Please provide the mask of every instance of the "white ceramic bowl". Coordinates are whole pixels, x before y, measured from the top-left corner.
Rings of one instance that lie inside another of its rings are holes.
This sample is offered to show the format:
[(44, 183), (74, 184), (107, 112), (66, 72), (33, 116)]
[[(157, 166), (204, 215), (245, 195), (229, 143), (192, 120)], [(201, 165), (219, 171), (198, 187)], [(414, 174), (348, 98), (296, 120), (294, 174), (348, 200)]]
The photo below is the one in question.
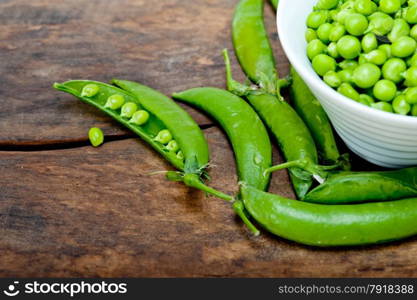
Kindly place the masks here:
[(280, 0), (277, 16), (278, 32), (283, 48), (291, 63), (318, 99), (324, 108), (337, 132), (351, 150), (363, 158), (377, 165), (394, 168), (417, 165), (417, 117), (405, 116), (379, 111), (356, 102), (340, 94), (325, 84), (314, 71), (306, 55), (306, 42), (304, 37), (306, 28), (305, 21), (317, 0)]

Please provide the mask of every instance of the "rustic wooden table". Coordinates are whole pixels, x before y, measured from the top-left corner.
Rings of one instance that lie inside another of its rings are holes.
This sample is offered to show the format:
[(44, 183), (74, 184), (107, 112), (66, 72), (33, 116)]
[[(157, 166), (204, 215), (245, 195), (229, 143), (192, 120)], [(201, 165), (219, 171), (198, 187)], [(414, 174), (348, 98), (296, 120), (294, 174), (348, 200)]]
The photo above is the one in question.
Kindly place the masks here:
[[(171, 168), (144, 143), (102, 114), (74, 99), (51, 88), (52, 82), (80, 78), (108, 81), (113, 77), (135, 80), (158, 89), (167, 94), (196, 86), (224, 87), (224, 67), (220, 51), (226, 47), (231, 48), (230, 23), (236, 0), (166, 0), (162, 1), (126, 0), (111, 1), (96, 0), (49, 1), (45, 0), (0, 0), (0, 276), (121, 277), (250, 277), (417, 276), (417, 239), (383, 246), (348, 249), (317, 249), (301, 246), (264, 233), (259, 237), (252, 237), (225, 203), (157, 176), (147, 176), (151, 172)], [(206, 117), (186, 107), (202, 127), (210, 143), (212, 155), (212, 185), (231, 193), (237, 189), (232, 149), (222, 131)], [(279, 46), (272, 8), (266, 7), (266, 18), (278, 59), (280, 74), (288, 73), (288, 63)], [(89, 146), (86, 136), (91, 125), (103, 128), (108, 142), (97, 150)], [(285, 171), (274, 175), (271, 191), (287, 196), (293, 196)], [(236, 78), (244, 79), (234, 60)], [(275, 161), (281, 160), (276, 150)]]

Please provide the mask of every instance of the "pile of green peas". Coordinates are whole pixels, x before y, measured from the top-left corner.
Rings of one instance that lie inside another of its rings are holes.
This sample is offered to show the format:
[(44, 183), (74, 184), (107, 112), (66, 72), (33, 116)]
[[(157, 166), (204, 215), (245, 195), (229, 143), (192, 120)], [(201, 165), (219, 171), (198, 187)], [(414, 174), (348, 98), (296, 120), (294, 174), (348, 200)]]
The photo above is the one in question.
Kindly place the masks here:
[[(114, 94), (107, 98), (105, 105), (105, 108), (117, 111), (120, 109), (120, 115), (121, 117), (129, 119), (129, 123), (136, 125), (141, 126), (145, 125), (148, 121), (150, 116), (148, 112), (142, 109), (138, 109), (137, 103), (131, 102), (126, 102), (124, 97), (118, 94)], [(164, 145), (167, 151), (175, 152), (178, 159), (183, 160), (184, 156), (182, 152), (179, 147), (178, 143), (173, 139), (171, 132), (167, 129), (162, 129), (153, 139), (154, 141)], [(81, 95), (83, 97), (92, 97), (96, 96), (99, 92), (99, 86), (94, 84), (87, 84), (83, 89)], [(90, 140), (92, 140), (91, 136), (95, 133), (93, 131), (90, 135)], [(96, 143), (91, 143), (95, 146)]]
[(313, 10), (309, 15), (306, 22), (307, 28), (305, 35), (307, 43), (307, 54), (316, 73), (321, 76), (326, 83), (340, 93), (358, 102), (383, 111), (406, 115), (417, 116), (417, 0), (319, 0)]

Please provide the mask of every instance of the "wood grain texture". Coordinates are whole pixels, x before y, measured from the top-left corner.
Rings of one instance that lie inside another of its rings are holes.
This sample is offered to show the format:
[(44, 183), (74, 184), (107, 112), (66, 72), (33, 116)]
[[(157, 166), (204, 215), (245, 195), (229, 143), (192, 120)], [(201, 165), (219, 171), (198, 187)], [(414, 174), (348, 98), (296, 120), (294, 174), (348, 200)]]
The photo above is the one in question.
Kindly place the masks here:
[[(107, 117), (73, 98), (51, 88), (52, 83), (74, 79), (92, 79), (106, 82), (115, 77), (137, 81), (155, 88), (167, 94), (196, 86), (208, 86), (225, 87), (224, 68), (221, 50), (226, 47), (231, 49), (230, 25), (236, 0), (198, 0), (194, 1), (172, 0), (155, 1), (131, 0), (108, 1), (104, 0), (77, 0), (58, 2), (42, 0), (0, 1), (0, 133), (0, 145), (30, 145), (85, 141), (88, 128), (94, 125), (103, 128), (107, 137), (128, 134), (125, 130)], [(266, 9), (270, 31), (279, 56), (283, 72), (287, 71), (288, 65), (278, 45), (272, 9)], [(187, 107), (199, 124), (211, 124), (210, 120), (193, 110)], [(237, 78), (243, 79), (236, 62), (234, 67)]]
[[(260, 237), (253, 237), (234, 215), (228, 204), (185, 187), (181, 184), (166, 182), (162, 176), (147, 176), (149, 172), (171, 169), (156, 153), (141, 141), (131, 139), (104, 144), (101, 148), (86, 147), (63, 150), (20, 153), (8, 152), (0, 153), (0, 173), (2, 177), (2, 190), (0, 194), (0, 277), (50, 276), (151, 277), (281, 277), (306, 276), (325, 277), (340, 276), (344, 277), (365, 276), (416, 276), (417, 263), (414, 257), (417, 246), (415, 239), (385, 246), (347, 249), (317, 249), (301, 246), (272, 236), (264, 232)], [(213, 156), (211, 173), (213, 180), (210, 184), (229, 193), (237, 189), (233, 154), (224, 135), (216, 128), (205, 130)], [(285, 171), (274, 175), (271, 191), (291, 197), (292, 193)]]

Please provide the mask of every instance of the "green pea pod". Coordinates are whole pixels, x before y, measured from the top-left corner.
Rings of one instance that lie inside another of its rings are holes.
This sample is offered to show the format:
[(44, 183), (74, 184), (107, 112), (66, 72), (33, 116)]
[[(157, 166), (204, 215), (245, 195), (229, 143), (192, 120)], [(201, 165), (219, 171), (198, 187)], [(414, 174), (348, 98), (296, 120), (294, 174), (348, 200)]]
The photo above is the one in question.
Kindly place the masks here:
[(319, 155), (323, 162), (328, 163), (336, 163), (340, 158), (340, 154), (338, 149), (330, 122), (324, 110), (319, 102), (315, 97), (299, 75), (297, 73), (294, 68), (291, 68), (292, 84), (290, 87), (291, 97), (291, 103), (292, 105), (308, 127), (313, 137), (319, 153)]
[(276, 71), (275, 60), (265, 27), (263, 19), (264, 0), (242, 0), (238, 3), (233, 20), (233, 40), (236, 54), (241, 65), (246, 74), (252, 81), (260, 86), (264, 90), (274, 94), (276, 89), (278, 76)]
[(249, 186), (243, 185), (240, 190), (245, 207), (254, 219), (268, 231), (283, 238), (303, 244), (322, 247), (333, 246), (353, 246), (384, 243), (402, 239), (417, 234), (417, 198), (395, 201), (349, 205), (325, 205), (308, 203), (284, 198), (277, 195), (264, 192)]
[(236, 159), (239, 180), (257, 188), (263, 190), (267, 189), (270, 179), (270, 175), (264, 176), (265, 170), (271, 166), (272, 160), (272, 154), (271, 145), (268, 134), (261, 120), (251, 107), (241, 98), (227, 91), (215, 88), (196, 88), (174, 94), (172, 98), (190, 104), (206, 112), (216, 120), (226, 132), (232, 144)]
[(413, 197), (417, 197), (417, 167), (393, 171), (379, 172), (341, 172), (330, 175), (326, 181), (309, 192), (303, 199), (303, 201), (315, 203), (330, 204), (338, 204), (355, 203), (377, 201), (389, 201)]
[[(127, 81), (113, 80), (124, 89), (100, 82), (79, 80), (65, 82), (61, 84), (55, 82), (54, 87), (59, 90), (72, 94), (82, 101), (95, 107), (104, 112), (135, 133), (148, 143), (176, 168), (182, 171), (181, 175), (185, 183), (227, 201), (234, 201), (233, 197), (212, 189), (203, 183), (201, 177), (206, 175), (205, 170), (208, 165), (209, 157), (208, 144), (201, 130), (192, 118), (179, 106), (173, 101), (159, 92), (145, 86)], [(134, 103), (141, 112), (146, 111), (148, 116), (142, 119), (140, 125), (135, 121), (129, 119), (121, 116), (122, 107), (123, 103)], [(184, 159), (177, 153), (168, 150), (164, 143), (171, 141), (171, 136), (175, 138), (183, 155)], [(163, 139), (159, 136), (164, 133)], [(112, 99), (110, 105), (108, 99)]]

